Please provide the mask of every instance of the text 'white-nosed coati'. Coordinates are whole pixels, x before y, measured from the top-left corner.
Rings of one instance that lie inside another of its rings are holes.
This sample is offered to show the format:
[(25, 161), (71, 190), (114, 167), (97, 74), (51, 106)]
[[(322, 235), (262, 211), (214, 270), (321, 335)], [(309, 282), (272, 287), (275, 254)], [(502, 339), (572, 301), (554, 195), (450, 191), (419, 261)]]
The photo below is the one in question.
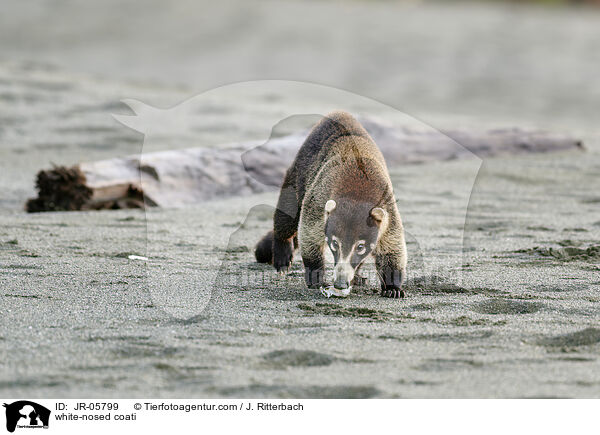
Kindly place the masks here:
[(401, 288), (405, 278), (407, 258), (403, 227), (394, 196), (392, 185), (383, 156), (372, 139), (359, 122), (346, 112), (336, 111), (327, 115), (314, 126), (285, 176), (274, 216), (274, 229), (264, 236), (255, 248), (256, 261), (273, 264), (277, 271), (287, 270), (291, 264), (294, 250), (299, 245), (305, 269), (305, 281), (309, 288), (325, 287), (324, 249), (326, 244), (334, 256), (334, 288), (349, 290), (357, 276), (357, 272), (367, 257), (373, 254), (383, 296), (396, 298), (405, 296)]

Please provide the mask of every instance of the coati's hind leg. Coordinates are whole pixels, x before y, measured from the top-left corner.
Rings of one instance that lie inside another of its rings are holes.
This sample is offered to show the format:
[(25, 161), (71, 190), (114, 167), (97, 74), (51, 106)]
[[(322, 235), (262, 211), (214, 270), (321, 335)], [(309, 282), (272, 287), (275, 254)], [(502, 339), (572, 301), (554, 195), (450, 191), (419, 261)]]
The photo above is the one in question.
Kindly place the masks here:
[(296, 192), (290, 181), (292, 177), (287, 173), (280, 194), (274, 216), (273, 250), (273, 265), (278, 272), (289, 269), (292, 261), (294, 249), (294, 240), (297, 234), (299, 218), (299, 210)]

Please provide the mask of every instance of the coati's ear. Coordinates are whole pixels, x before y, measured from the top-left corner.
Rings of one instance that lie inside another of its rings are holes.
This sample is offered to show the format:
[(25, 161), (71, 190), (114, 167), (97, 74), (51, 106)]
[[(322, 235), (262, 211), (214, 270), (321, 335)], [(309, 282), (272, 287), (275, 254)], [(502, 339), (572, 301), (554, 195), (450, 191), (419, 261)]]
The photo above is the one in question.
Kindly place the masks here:
[(337, 205), (335, 201), (331, 199), (330, 201), (329, 199), (325, 205), (325, 210), (326, 214), (330, 214), (336, 207), (336, 205)]
[(383, 222), (387, 215), (387, 212), (383, 209), (379, 207), (375, 207), (370, 211), (370, 215), (374, 220), (377, 225), (380, 226), (382, 222)]

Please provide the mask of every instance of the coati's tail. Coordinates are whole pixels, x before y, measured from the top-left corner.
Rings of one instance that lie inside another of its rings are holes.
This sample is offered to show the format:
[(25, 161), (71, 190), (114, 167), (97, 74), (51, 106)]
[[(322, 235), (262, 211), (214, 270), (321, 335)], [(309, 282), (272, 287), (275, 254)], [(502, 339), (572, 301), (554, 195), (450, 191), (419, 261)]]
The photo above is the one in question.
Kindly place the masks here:
[(274, 231), (270, 230), (257, 244), (255, 250), (255, 255), (257, 262), (262, 263), (273, 263), (273, 254), (272, 249), (273, 245)]

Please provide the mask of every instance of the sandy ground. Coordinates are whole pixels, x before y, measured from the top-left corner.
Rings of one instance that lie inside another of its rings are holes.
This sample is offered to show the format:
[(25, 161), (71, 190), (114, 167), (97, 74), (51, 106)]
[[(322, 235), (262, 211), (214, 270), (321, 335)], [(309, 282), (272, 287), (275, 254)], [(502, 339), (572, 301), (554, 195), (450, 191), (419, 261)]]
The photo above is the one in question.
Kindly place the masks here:
[[(358, 289), (347, 299), (327, 299), (304, 288), (298, 259), (289, 275), (279, 278), (270, 268), (253, 262), (252, 245), (270, 226), (270, 208), (277, 199), (274, 193), (211, 202), (182, 210), (114, 211), (28, 215), (21, 211), (25, 199), (33, 194), (34, 172), (52, 162), (63, 164), (140, 152), (143, 136), (116, 124), (107, 114), (128, 111), (118, 100), (130, 96), (174, 103), (187, 97), (190, 89), (156, 84), (134, 84), (51, 67), (42, 62), (0, 61), (0, 189), (0, 306), (0, 395), (10, 397), (299, 397), (341, 398), (446, 397), (598, 397), (600, 393), (600, 198), (599, 194), (600, 144), (597, 127), (587, 111), (578, 112), (578, 100), (589, 108), (600, 86), (590, 78), (595, 60), (568, 53), (565, 63), (550, 64), (550, 72), (564, 68), (589, 78), (585, 88), (565, 87), (572, 80), (556, 74), (563, 87), (552, 88), (548, 77), (529, 65), (527, 53), (518, 63), (523, 68), (519, 89), (534, 86), (537, 98), (512, 112), (502, 99), (518, 98), (507, 86), (485, 91), (500, 99), (482, 102), (472, 95), (457, 114), (453, 106), (458, 96), (421, 98), (404, 94), (422, 112), (435, 105), (438, 111), (430, 116), (444, 127), (456, 124), (494, 125), (496, 118), (505, 123), (548, 126), (581, 135), (589, 151), (513, 158), (509, 156), (486, 160), (477, 174), (468, 160), (389, 168), (410, 243), (408, 298), (396, 302), (376, 296), (372, 271), (370, 285)], [(538, 37), (559, 22), (567, 29), (577, 26), (572, 49), (576, 54), (593, 44), (591, 18), (575, 22), (575, 12), (537, 22)], [(195, 311), (189, 292), (203, 276), (210, 281), (210, 304), (195, 316), (175, 317), (168, 313)], [(509, 13), (474, 8), (470, 13), (488, 23)], [(178, 295), (153, 280), (163, 272), (183, 289)], [(226, 139), (226, 131), (205, 132), (211, 143)], [(231, 111), (214, 106), (213, 115), (231, 119)], [(252, 132), (244, 116), (232, 128)], [(510, 83), (511, 73), (499, 71), (498, 83)], [(426, 69), (421, 78), (423, 88), (435, 74)], [(149, 262), (128, 259), (131, 254), (151, 257)], [(548, 107), (534, 111), (547, 94)], [(435, 16), (435, 8), (412, 13)], [(259, 117), (253, 106), (238, 109)], [(270, 106), (284, 102), (272, 95)], [(87, 38), (102, 40), (91, 29)], [(452, 49), (469, 46), (467, 38)], [(465, 192), (465, 179), (474, 186)], [(72, 55), (72, 69), (80, 58)], [(539, 59), (548, 54), (540, 47)]]
[[(202, 207), (182, 210), (158, 210), (148, 213), (149, 226), (163, 221), (162, 257), (153, 259), (173, 274), (192, 278), (199, 268), (221, 261), (228, 280), (215, 286), (218, 299), (202, 316), (186, 320), (169, 317), (149, 292), (145, 264), (125, 257), (130, 254), (145, 255), (146, 225), (144, 213), (129, 211), (3, 216), (1, 285), (4, 316), (0, 343), (4, 365), (1, 384), (4, 396), (138, 396), (399, 397), (596, 397), (600, 383), (598, 314), (600, 221), (595, 213), (599, 199), (593, 185), (600, 162), (597, 156), (566, 155), (510, 161), (497, 159), (488, 163), (475, 188), (466, 225), (465, 258), (460, 270), (446, 270), (448, 277), (435, 279), (421, 273), (419, 262), (412, 256), (408, 299), (393, 302), (373, 294), (371, 285), (342, 300), (328, 300), (304, 288), (298, 265), (286, 278), (278, 278), (270, 268), (256, 265), (248, 249), (270, 224), (268, 213), (253, 213), (246, 219), (249, 207), (274, 202), (274, 195), (209, 203)], [(453, 186), (449, 182), (442, 193), (426, 176), (443, 169), (459, 175), (463, 161), (395, 169), (392, 173), (409, 233), (429, 233), (426, 241), (438, 254), (425, 260), (440, 270), (461, 252), (463, 231), (459, 219), (453, 216)], [(560, 250), (563, 245), (593, 250), (571, 252), (578, 258), (545, 256), (548, 248)], [(180, 271), (168, 266), (169, 260), (179, 257), (183, 251), (194, 252)], [(419, 252), (415, 239), (408, 246), (412, 255)], [(229, 249), (217, 249), (230, 237)], [(227, 209), (222, 219), (213, 217)], [(453, 278), (463, 277), (459, 286)]]

